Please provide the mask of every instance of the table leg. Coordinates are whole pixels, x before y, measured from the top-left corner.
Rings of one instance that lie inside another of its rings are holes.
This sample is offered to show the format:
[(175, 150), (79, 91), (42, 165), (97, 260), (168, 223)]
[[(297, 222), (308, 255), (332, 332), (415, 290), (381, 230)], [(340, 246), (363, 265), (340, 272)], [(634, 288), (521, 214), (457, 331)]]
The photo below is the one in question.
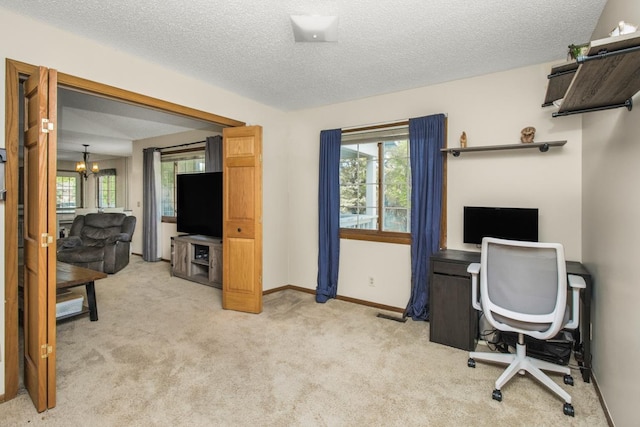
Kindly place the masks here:
[(98, 319), (97, 301), (96, 301), (94, 281), (86, 283), (86, 292), (88, 301), (88, 305), (90, 314), (90, 321), (97, 321)]

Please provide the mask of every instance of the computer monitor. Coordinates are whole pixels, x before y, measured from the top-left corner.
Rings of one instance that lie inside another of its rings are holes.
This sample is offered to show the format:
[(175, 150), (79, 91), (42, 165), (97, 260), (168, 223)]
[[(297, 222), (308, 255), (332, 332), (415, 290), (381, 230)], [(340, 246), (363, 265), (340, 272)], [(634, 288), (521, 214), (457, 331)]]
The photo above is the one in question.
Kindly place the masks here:
[(464, 206), (464, 219), (463, 242), (473, 244), (481, 244), (483, 237), (493, 237), (514, 240), (529, 241), (538, 242), (538, 208), (485, 207), (471, 206)]

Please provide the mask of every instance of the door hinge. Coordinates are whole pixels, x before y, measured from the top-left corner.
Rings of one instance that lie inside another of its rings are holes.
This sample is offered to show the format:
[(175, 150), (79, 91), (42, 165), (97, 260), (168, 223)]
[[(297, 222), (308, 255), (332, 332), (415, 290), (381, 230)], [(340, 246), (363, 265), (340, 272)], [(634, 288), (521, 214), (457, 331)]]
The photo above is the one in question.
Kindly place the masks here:
[(53, 351), (52, 346), (51, 346), (47, 344), (42, 344), (41, 347), (41, 358), (48, 358), (49, 356), (52, 352)]
[(54, 130), (54, 123), (45, 118), (43, 118), (42, 121), (42, 129), (41, 129), (43, 133), (49, 133), (49, 132)]
[(261, 163), (263, 159), (262, 158), (262, 154), (260, 154), (259, 156), (259, 160)]
[(54, 242), (53, 236), (48, 234), (49, 233), (42, 233), (41, 236), (41, 247), (47, 247)]

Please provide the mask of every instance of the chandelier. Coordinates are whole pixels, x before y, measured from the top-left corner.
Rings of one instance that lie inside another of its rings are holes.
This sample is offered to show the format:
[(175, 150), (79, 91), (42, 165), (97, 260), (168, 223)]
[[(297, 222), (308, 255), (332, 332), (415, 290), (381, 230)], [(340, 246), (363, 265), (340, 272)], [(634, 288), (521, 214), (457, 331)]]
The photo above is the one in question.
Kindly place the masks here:
[(98, 164), (94, 162), (91, 166), (91, 170), (88, 172), (89, 158), (90, 153), (87, 150), (88, 144), (83, 144), (84, 148), (83, 156), (83, 160), (76, 163), (76, 171), (86, 180), (89, 175), (98, 173), (99, 169)]

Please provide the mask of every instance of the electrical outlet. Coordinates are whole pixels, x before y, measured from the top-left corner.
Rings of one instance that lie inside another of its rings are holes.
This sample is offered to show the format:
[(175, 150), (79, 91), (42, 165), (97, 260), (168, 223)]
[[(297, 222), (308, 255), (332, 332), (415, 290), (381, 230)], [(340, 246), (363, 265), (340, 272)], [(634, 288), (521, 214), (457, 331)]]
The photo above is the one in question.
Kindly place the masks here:
[(369, 278), (369, 286), (373, 287), (375, 286), (374, 279), (371, 275)]

